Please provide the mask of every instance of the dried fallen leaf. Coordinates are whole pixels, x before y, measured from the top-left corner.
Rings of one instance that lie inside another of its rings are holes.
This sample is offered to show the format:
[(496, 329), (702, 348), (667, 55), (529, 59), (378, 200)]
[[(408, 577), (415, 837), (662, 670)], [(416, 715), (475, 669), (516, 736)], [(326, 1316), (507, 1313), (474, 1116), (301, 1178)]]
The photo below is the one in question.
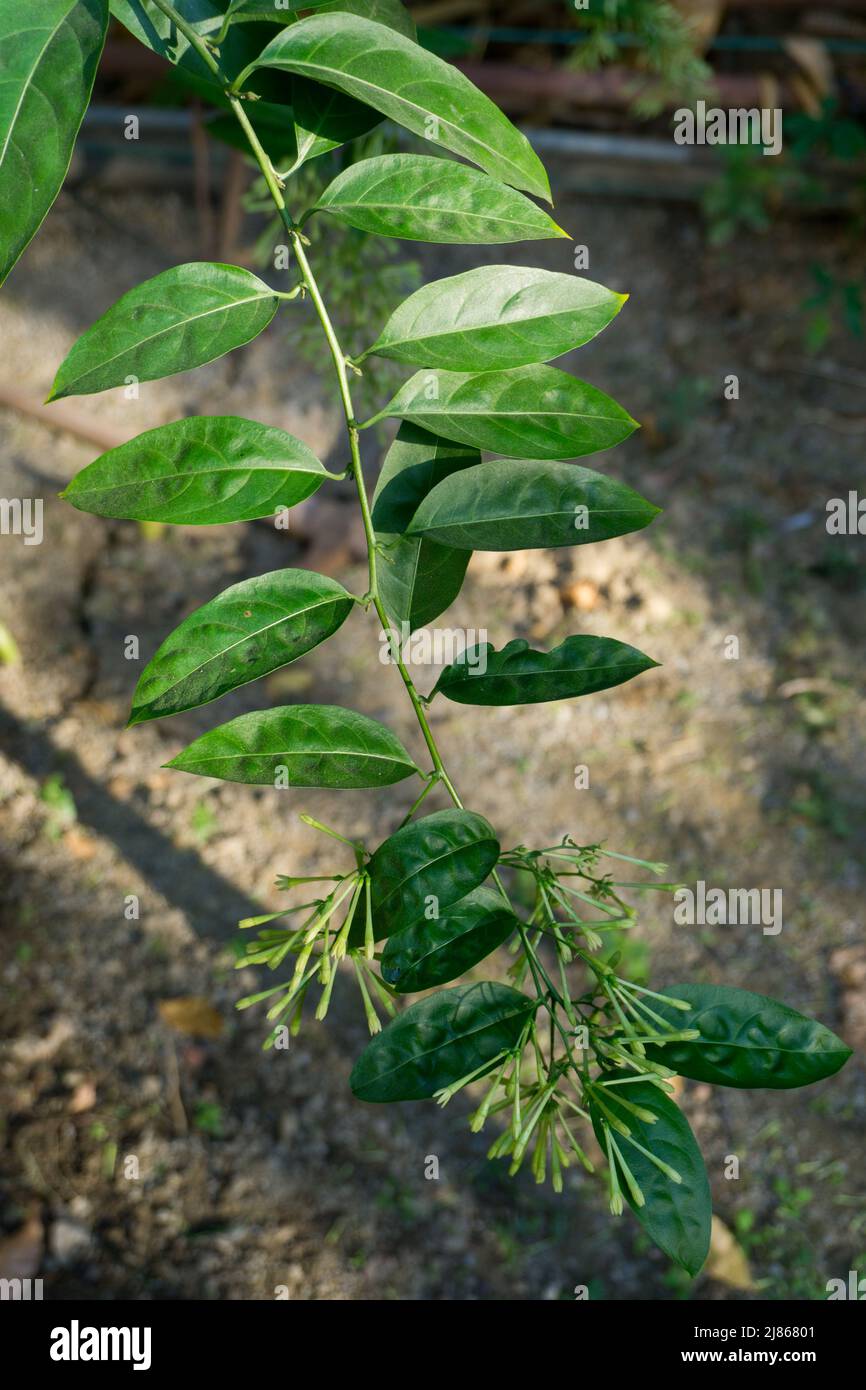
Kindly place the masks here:
[(848, 1044), (860, 1051), (866, 1044), (866, 948), (859, 944), (836, 949), (830, 956), (830, 967), (842, 987), (841, 997), (842, 1033)]
[(87, 861), (93, 858), (97, 851), (97, 845), (93, 838), (77, 826), (72, 826), (63, 834), (63, 844), (67, 851), (76, 859), (83, 861)]
[(223, 1021), (221, 1016), (213, 1006), (204, 998), (192, 996), (160, 1001), (158, 1011), (162, 1021), (179, 1033), (198, 1038), (215, 1039), (221, 1035), (223, 1028)]
[(713, 1215), (712, 1222), (710, 1251), (705, 1268), (706, 1275), (730, 1288), (746, 1291), (753, 1290), (754, 1284), (748, 1258), (730, 1230), (717, 1215)]
[(594, 610), (599, 601), (599, 586), (591, 579), (578, 579), (573, 582), (565, 585), (561, 592), (561, 599), (564, 607), (573, 608), (578, 611), (587, 612)]
[(69, 1107), (70, 1114), (80, 1114), (92, 1109), (96, 1102), (97, 1095), (94, 1083), (89, 1079), (85, 1079), (77, 1085), (70, 1100)]

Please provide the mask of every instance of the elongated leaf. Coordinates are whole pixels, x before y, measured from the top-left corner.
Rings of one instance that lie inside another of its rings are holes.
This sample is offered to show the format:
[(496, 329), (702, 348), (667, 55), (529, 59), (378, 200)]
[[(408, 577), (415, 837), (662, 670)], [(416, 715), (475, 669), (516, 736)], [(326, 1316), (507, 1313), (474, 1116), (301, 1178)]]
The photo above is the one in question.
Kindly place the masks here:
[(101, 391), (123, 384), (130, 376), (142, 382), (166, 377), (209, 362), (252, 340), (272, 321), (280, 298), (258, 277), (239, 267), (207, 262), (195, 262), (171, 268), (130, 290), (79, 338), (59, 368), (49, 400)]
[(294, 171), (304, 163), (367, 133), (380, 123), (381, 117), (377, 112), (332, 88), (326, 88), (308, 80), (296, 78), (293, 85), (294, 132), (296, 153), (290, 172)]
[(434, 907), (439, 911), (464, 896), (482, 883), (499, 859), (499, 844), (491, 825), (478, 814), (463, 810), (445, 810), (415, 820), (398, 830), (378, 848), (370, 860), (371, 896), (377, 939), (412, 924)]
[(381, 966), (382, 977), (401, 993), (419, 992), (456, 979), (506, 941), (519, 924), (504, 902), (501, 895), (481, 886), (446, 910), (441, 917), (430, 920), (423, 919), (391, 936), (384, 950)]
[(356, 1063), (350, 1077), (350, 1086), (357, 1099), (378, 1103), (429, 1098), (439, 1090), (489, 1062), (491, 1066), (501, 1053), (515, 1048), (536, 1002), (507, 985), (487, 981), (441, 991), (415, 1003), (372, 1039)]
[[(615, 1132), (614, 1136), (645, 1200), (641, 1207), (637, 1204), (619, 1168), (621, 1191), (651, 1239), (660, 1249), (694, 1276), (700, 1271), (708, 1254), (712, 1221), (711, 1198), (705, 1165), (688, 1121), (673, 1101), (652, 1084), (639, 1082), (625, 1087), (607, 1088), (605, 1104), (631, 1130), (631, 1140)], [(637, 1118), (617, 1103), (617, 1093), (624, 1092), (629, 1102), (649, 1111), (657, 1117), (653, 1125)], [(679, 1174), (681, 1181), (677, 1184), (638, 1149), (633, 1139)], [(591, 1102), (590, 1115), (599, 1142), (605, 1147), (599, 1107)]]
[(474, 705), (516, 705), (571, 698), (610, 688), (631, 679), (658, 664), (633, 647), (612, 639), (590, 635), (575, 635), (567, 638), (551, 652), (533, 651), (525, 639), (513, 639), (498, 653), (490, 644), (468, 649), (441, 674), (433, 690), (458, 703)]
[(685, 1076), (714, 1084), (747, 1089), (761, 1088), (787, 1089), (808, 1085), (837, 1073), (851, 1055), (851, 1049), (822, 1024), (773, 999), (745, 990), (718, 985), (680, 984), (664, 989), (663, 993), (691, 1004), (691, 1011), (683, 1011), (652, 1000), (653, 1011), (670, 1020), (675, 1030), (698, 1029), (701, 1035), (698, 1040), (647, 1048), (649, 1055)]
[[(235, 23), (255, 20), (286, 24), (297, 22), (297, 14), (306, 11), (342, 11), (367, 14), (381, 23), (387, 23), (386, 14), (394, 21), (394, 27), (408, 33), (415, 26), (405, 9), (401, 20), (397, 12), (403, 8), (396, 0), (231, 0), (234, 10)], [(213, 3), (219, 3), (223, 9), (227, 8), (226, 0), (213, 0)]]
[(382, 548), (379, 557), (379, 590), (387, 614), (403, 636), (403, 623), (411, 631), (435, 620), (453, 601), (461, 589), (470, 554), (421, 536), (407, 536), (403, 534), (424, 497), (441, 480), (480, 461), (479, 451), (443, 440), (405, 422), (386, 456), (373, 498), (373, 522)]
[(333, 86), (372, 107), (414, 133), (469, 159), (496, 179), (550, 200), (549, 182), (542, 165), (525, 136), (516, 130), (495, 104), (453, 67), (392, 29), (359, 16), (343, 14), (319, 14), (287, 28), (273, 38), (251, 68), (274, 67)]
[[(293, 81), (293, 100), (296, 147), (296, 154), (289, 172), (293, 172), (304, 163), (367, 133), (381, 123), (382, 115), (371, 107), (346, 95), (335, 87), (328, 87), (307, 79), (296, 77)], [(399, 0), (328, 0), (314, 7), (321, 13), (339, 12), (360, 13), (365, 17), (394, 29), (411, 39), (415, 38), (414, 20)]]
[(558, 369), (543, 364), (506, 371), (462, 373), (439, 370), (419, 370), (367, 425), (388, 417), (401, 417), (454, 440), (507, 456), (561, 460), (579, 457), (615, 446), (637, 429), (637, 423), (612, 399), (594, 387)]
[(660, 510), (625, 485), (579, 465), (559, 462), (500, 459), (487, 462), (442, 481), (423, 500), (408, 529), (408, 535), (419, 535), (458, 548), (497, 551), (569, 546), (595, 542), (642, 529), (652, 521)]
[[(317, 10), (327, 6), (330, 0), (232, 0), (234, 22), (265, 21), (281, 24), (295, 23), (297, 14), (306, 10)], [(225, 0), (211, 0), (224, 10), (228, 8)]]
[(198, 738), (165, 766), (226, 781), (261, 785), (334, 788), (380, 787), (396, 783), (418, 771), (407, 752), (388, 729), (364, 715), (337, 706), (297, 705), (253, 712), (238, 717)]
[(506, 369), (548, 361), (588, 342), (610, 323), (628, 298), (580, 277), (537, 269), (504, 265), (483, 266), (424, 286), (399, 305), (374, 344), (359, 360), (373, 354), (416, 365), (470, 372)]
[[(186, 37), (152, 0), (108, 0), (111, 12), (137, 40), (179, 69), (210, 96), (219, 96), (223, 87)], [(222, 70), (231, 81), (256, 58), (276, 31), (276, 27), (296, 22), (298, 4), (278, 8), (267, 0), (253, 0), (237, 10), (227, 35), (220, 45), (219, 62)], [(213, 41), (219, 33), (231, 0), (179, 0), (175, 7), (201, 37)], [(259, 83), (246, 84), (246, 90), (259, 90)], [(307, 8), (315, 8), (317, 0), (313, 1)]]
[(150, 430), (96, 459), (70, 482), (62, 496), (80, 510), (110, 517), (188, 525), (208, 525), (263, 517), (295, 504), (314, 493), (329, 475), (305, 443), (279, 429), (235, 417), (192, 417)]
[(7, 1), (0, 8), (0, 285), (25, 249), (56, 198), (68, 170), (76, 137), (88, 104), (108, 25), (107, 0), (39, 0), (39, 4)]
[(463, 244), (494, 244), (565, 237), (569, 235), (527, 197), (467, 166), (425, 155), (391, 154), (360, 161), (340, 173), (321, 195), (314, 209), (329, 213), (348, 225), (371, 233), (415, 241)]
[[(188, 39), (160, 9), (152, 0), (109, 0), (110, 11), (138, 40), (171, 62), (177, 62), (190, 48)], [(219, 31), (224, 16), (230, 7), (231, 0), (184, 0), (179, 12), (202, 37), (211, 37)]]
[(213, 5), (226, 11), (231, 8), (233, 22), (266, 21), (279, 24), (296, 23), (298, 12), (314, 10), (320, 13), (341, 12), (358, 14), (394, 29), (410, 38), (415, 38), (415, 24), (410, 14), (398, 0), (210, 0)]
[(234, 689), (292, 662), (327, 639), (343, 624), (354, 603), (342, 585), (323, 575), (301, 569), (286, 569), (237, 583), (192, 613), (164, 642), (145, 668), (136, 687), (129, 724), (135, 724), (203, 705)]
[(320, 14), (336, 12), (350, 13), (385, 26), (411, 40), (416, 39), (416, 24), (410, 13), (399, 0), (326, 0), (323, 4), (317, 3), (303, 7), (317, 10)]

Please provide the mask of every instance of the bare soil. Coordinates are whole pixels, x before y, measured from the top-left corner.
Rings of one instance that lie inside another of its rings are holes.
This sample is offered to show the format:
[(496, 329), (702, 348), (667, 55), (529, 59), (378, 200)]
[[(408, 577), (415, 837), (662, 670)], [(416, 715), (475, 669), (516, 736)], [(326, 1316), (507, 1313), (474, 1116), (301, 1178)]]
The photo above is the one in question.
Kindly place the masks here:
[[(569, 1299), (578, 1284), (598, 1298), (823, 1298), (827, 1279), (866, 1269), (866, 1200), (861, 1159), (866, 1099), (862, 1061), (803, 1093), (735, 1093), (686, 1082), (682, 1097), (707, 1159), (718, 1216), (740, 1237), (752, 1267), (748, 1290), (707, 1273), (693, 1283), (673, 1272), (630, 1217), (610, 1219), (601, 1183), (572, 1171), (561, 1198), (484, 1161), (489, 1136), (468, 1133), (469, 1100), (381, 1109), (353, 1101), (346, 1079), (366, 1034), (354, 986), (348, 976), (325, 1027), (309, 1021), (289, 1051), (262, 1053), (263, 1016), (232, 1005), (267, 980), (233, 965), (236, 920), (277, 903), (274, 874), (322, 872), (335, 847), (297, 820), (302, 810), (374, 845), (401, 820), (413, 792), (304, 794), (220, 785), (160, 768), (203, 728), (269, 701), (322, 701), (352, 706), (384, 721), (422, 753), (397, 675), (380, 664), (375, 626), (360, 614), (302, 663), (211, 708), (128, 731), (123, 727), (140, 665), (185, 614), (235, 579), (312, 559), (304, 539), (259, 525), (167, 529), (161, 537), (78, 513), (55, 495), (97, 451), (13, 412), (2, 412), (2, 496), (44, 498), (44, 544), (4, 535), (0, 544), (0, 616), (20, 647), (21, 663), (0, 669), (4, 1034), (0, 1254), (42, 1274), (50, 1298), (272, 1299), (279, 1288), (295, 1299)], [(851, 264), (840, 228), (812, 221), (710, 250), (690, 209), (587, 199), (564, 201), (557, 215), (590, 250), (589, 276), (632, 295), (615, 325), (566, 364), (626, 404), (645, 429), (600, 464), (666, 508), (646, 533), (583, 550), (476, 557), (448, 626), (484, 628), (497, 646), (517, 633), (549, 646), (580, 629), (631, 641), (663, 664), (630, 685), (577, 702), (497, 711), (434, 705), (436, 729), (456, 780), (509, 844), (573, 837), (669, 864), (673, 879), (783, 889), (784, 928), (675, 926), (669, 897), (645, 894), (640, 925), (624, 945), (628, 966), (663, 986), (691, 976), (769, 992), (822, 1019), (857, 1046), (866, 1036), (862, 643), (866, 589), (863, 538), (827, 536), (825, 502), (861, 483), (863, 347), (840, 334), (818, 358), (805, 355), (801, 312), (813, 260)], [(70, 342), (131, 284), (197, 252), (195, 218), (184, 199), (110, 191), (97, 201), (66, 193), (0, 299), (6, 378), (42, 399)], [(338, 460), (340, 422), (329, 376), (316, 376), (292, 351), (294, 305), (251, 348), (190, 375), (77, 403), (93, 419), (126, 435), (188, 413), (238, 413), (283, 426)], [(219, 1037), (185, 1037), (160, 1019), (161, 1001), (204, 997), (223, 1019)], [(358, 592), (364, 570), (343, 547), (345, 503), (320, 515), (334, 568)], [(567, 242), (514, 248), (513, 259), (568, 270), (573, 252)], [(485, 254), (439, 249), (425, 256), (430, 277), (478, 264)], [(724, 399), (724, 378), (739, 376), (739, 400)], [(367, 440), (371, 478), (384, 442)], [(139, 638), (141, 662), (125, 659), (128, 636)], [(576, 766), (589, 768), (590, 788), (574, 788)], [(430, 1155), (439, 1158), (439, 1180), (424, 1178)]]

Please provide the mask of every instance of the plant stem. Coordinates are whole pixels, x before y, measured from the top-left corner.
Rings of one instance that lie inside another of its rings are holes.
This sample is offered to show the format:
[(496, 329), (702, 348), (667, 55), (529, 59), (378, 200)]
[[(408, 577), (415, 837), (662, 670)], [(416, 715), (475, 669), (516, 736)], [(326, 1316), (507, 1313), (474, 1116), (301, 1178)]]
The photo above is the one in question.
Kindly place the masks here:
[(227, 80), (222, 72), (217, 59), (206, 40), (198, 33), (190, 22), (183, 17), (170, 0), (153, 0), (154, 4), (171, 20), (179, 32), (183, 34), (205, 63), (218, 79), (221, 85), (226, 85)]
[[(260, 141), (239, 97), (232, 91), (215, 55), (205, 40), (168, 0), (154, 0), (155, 5), (173, 22), (219, 81), (244, 132), (282, 222), (288, 232), (303, 281), (320, 321), (334, 364), (351, 454), (350, 472), (355, 484), (363, 521), (368, 557), (368, 593), (363, 601), (373, 606), (383, 632), (390, 636), (392, 628), (379, 594), (377, 571), (377, 542), (361, 460), (358, 427), (354, 412), (347, 367), (347, 361), (306, 253), (303, 239), (288, 210), (283, 193), (282, 183)], [(455, 807), (463, 810), (463, 803), (447, 771), (428, 720), (423, 702), (399, 650), (392, 650), (392, 657), (408, 694), (433, 765), (428, 784), (416, 803), (416, 807), (436, 781), (441, 782)], [(520, 941), (529, 964), (537, 995), (545, 1004), (571, 1058), (570, 1038), (558, 1019), (557, 1010), (562, 1001), (529, 941), (525, 926), (518, 917)], [(499, 876), (495, 871), (493, 876), (506, 902), (512, 906)]]
[[(355, 419), (345, 355), (341, 347), (298, 232), (293, 229), (291, 235), (299, 267), (322, 326), (334, 362), (349, 441), (351, 458), (350, 470), (355, 483), (363, 520), (368, 556), (369, 592), (367, 597), (374, 607), (383, 632), (389, 635), (391, 626), (379, 595), (376, 563), (377, 543), (361, 461), (358, 426)], [(463, 804), (447, 772), (428, 721), (422, 700), (400, 653), (394, 650), (392, 656), (411, 701), (435, 771), (456, 807), (462, 809)]]

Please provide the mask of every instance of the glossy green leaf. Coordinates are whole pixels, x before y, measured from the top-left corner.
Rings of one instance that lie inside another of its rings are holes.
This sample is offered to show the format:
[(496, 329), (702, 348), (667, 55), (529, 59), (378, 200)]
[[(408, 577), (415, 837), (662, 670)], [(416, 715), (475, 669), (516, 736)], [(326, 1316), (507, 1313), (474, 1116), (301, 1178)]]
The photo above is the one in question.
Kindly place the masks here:
[(406, 419), (453, 440), (514, 458), (567, 460), (614, 447), (637, 429), (637, 424), (620, 405), (596, 388), (554, 367), (536, 365), (505, 371), (461, 373), (437, 369), (418, 371), (367, 425), (391, 416)]
[[(232, 0), (237, 18), (241, 21), (248, 19), (269, 19), (276, 24), (296, 24), (295, 14), (305, 10), (317, 10), (320, 14), (326, 11), (342, 10), (349, 14), (362, 14), (380, 24), (388, 24), (406, 34), (414, 37), (414, 19), (398, 0)], [(225, 9), (225, 0), (221, 0), (221, 6)]]
[(475, 163), (496, 179), (550, 200), (549, 184), (544, 168), (525, 136), (513, 126), (496, 105), (455, 68), (389, 27), (361, 17), (345, 14), (317, 14), (276, 34), (250, 69), (269, 66), (333, 86), (370, 106), (412, 132)]
[(411, 40), (416, 39), (416, 26), (411, 14), (399, 0), (325, 0), (325, 4), (319, 3), (303, 6), (308, 9), (315, 9), (320, 14), (336, 12), (350, 13), (385, 26)]
[(464, 165), (426, 155), (390, 154), (359, 161), (340, 173), (321, 195), (314, 209), (328, 213), (348, 225), (375, 234), (415, 241), (456, 244), (494, 244), (565, 237), (569, 235), (526, 196)]
[[(619, 1177), (622, 1193), (651, 1239), (661, 1250), (694, 1277), (702, 1268), (709, 1250), (712, 1214), (710, 1190), (704, 1161), (687, 1120), (674, 1102), (651, 1083), (638, 1082), (624, 1087), (607, 1088), (605, 1104), (631, 1130), (631, 1139), (614, 1131), (614, 1137), (644, 1198), (644, 1205), (637, 1204), (620, 1170)], [(634, 1116), (617, 1103), (617, 1093), (624, 1093), (630, 1103), (654, 1113), (657, 1122), (651, 1124)], [(679, 1174), (681, 1181), (677, 1184), (638, 1149), (633, 1139)], [(590, 1113), (596, 1136), (604, 1149), (605, 1143), (598, 1106), (590, 1102)]]
[[(296, 153), (288, 173), (293, 172), (306, 162), (356, 139), (374, 129), (383, 119), (381, 113), (338, 90), (301, 77), (295, 77), (292, 83)], [(333, 11), (359, 13), (415, 39), (415, 22), (399, 0), (328, 0), (316, 7), (320, 13)]]
[(390, 318), (376, 341), (358, 361), (371, 354), (426, 367), (471, 372), (505, 369), (546, 362), (590, 341), (616, 317), (627, 297), (577, 276), (518, 266), (489, 265), (425, 285), (403, 302)]
[(186, 618), (162, 644), (141, 675), (134, 694), (130, 725), (170, 715), (207, 703), (299, 658), (332, 635), (344, 622), (355, 603), (344, 587), (331, 578), (304, 569), (285, 569), (236, 583)]
[(379, 113), (333, 89), (302, 79), (295, 79), (293, 89), (294, 129), (296, 152), (291, 168), (286, 172), (293, 172), (303, 164), (369, 132), (382, 121)]
[(59, 368), (49, 400), (102, 391), (125, 383), (129, 377), (144, 381), (159, 379), (208, 363), (254, 339), (272, 321), (280, 301), (275, 292), (256, 276), (240, 267), (206, 262), (195, 262), (171, 268), (130, 290), (79, 338)]
[[(328, 0), (232, 0), (234, 22), (265, 21), (280, 24), (296, 23), (298, 12), (321, 9), (328, 4)], [(226, 0), (211, 0), (221, 8), (227, 10)]]
[(80, 510), (110, 517), (188, 525), (206, 525), (255, 519), (292, 506), (314, 493), (329, 474), (305, 443), (279, 429), (235, 417), (192, 417), (150, 430), (99, 457), (76, 475), (61, 495)]
[(505, 904), (501, 895), (485, 887), (480, 887), (450, 907), (438, 918), (421, 920), (391, 936), (385, 948), (381, 963), (381, 976), (401, 993), (419, 992), (456, 979), (504, 943), (518, 927), (518, 921)]
[(106, 0), (35, 0), (28, 3), (6, 0), (0, 8), (0, 285), (26, 248), (56, 198), (68, 170), (75, 140), (90, 99), (97, 66), (107, 32), (108, 14)]
[[(341, 12), (358, 14), (394, 29), (410, 38), (415, 38), (415, 24), (410, 14), (398, 0), (231, 0), (234, 22), (246, 22), (252, 20), (267, 21), (284, 24), (295, 23), (298, 12), (314, 10), (320, 13)], [(225, 10), (227, 0), (211, 0)]]
[(402, 624), (408, 625), (409, 632), (434, 620), (453, 602), (461, 588), (469, 559), (469, 553), (420, 536), (403, 535), (425, 495), (438, 483), (454, 473), (480, 463), (479, 451), (438, 438), (411, 424), (403, 423), (384, 461), (373, 498), (373, 522), (381, 547), (378, 562), (379, 591), (387, 614), (403, 635)]
[[(173, 21), (151, 0), (109, 0), (110, 11), (138, 41), (181, 70), (184, 75), (195, 81), (203, 92), (218, 98), (222, 89), (215, 75)], [(251, 0), (237, 9), (227, 35), (220, 45), (219, 62), (227, 77), (232, 80), (257, 57), (279, 27), (296, 21), (296, 10), (304, 7), (290, 0), (290, 7), (277, 8), (266, 0)], [(176, 7), (185, 19), (202, 38), (213, 41), (220, 32), (226, 14), (230, 7), (229, 0), (178, 0)], [(247, 90), (260, 90), (259, 83), (247, 84)], [(315, 0), (304, 8), (315, 8)]]
[(370, 861), (371, 901), (378, 939), (415, 922), (434, 906), (440, 911), (466, 895), (483, 882), (497, 862), (500, 849), (494, 830), (486, 820), (476, 813), (457, 809), (437, 812), (412, 821), (397, 831), (378, 847)]
[[(307, 161), (371, 130), (383, 120), (380, 113), (317, 83), (292, 78), (290, 74), (262, 69), (245, 82), (244, 88), (265, 99), (247, 103), (247, 114), (265, 151), (280, 169), (293, 171)], [(187, 85), (227, 112), (207, 123), (213, 136), (249, 154), (249, 143), (214, 76), (185, 38), (150, 0), (112, 0), (117, 14), (136, 37), (175, 65)], [(258, 56), (278, 27), (298, 23), (300, 10), (353, 8), (350, 2), (331, 5), (330, 0), (314, 0), (310, 4), (289, 0), (277, 10), (273, 0), (237, 0), (231, 13), (232, 25), (220, 47), (219, 62), (230, 80)], [(214, 40), (228, 11), (226, 0), (187, 0), (184, 13), (202, 37)], [(413, 21), (395, 0), (371, 0), (381, 12), (379, 21), (407, 31)]]
[(514, 639), (498, 652), (489, 644), (468, 649), (440, 675), (433, 691), (461, 704), (498, 706), (537, 703), (577, 697), (619, 685), (658, 664), (633, 647), (616, 640), (592, 635), (576, 635), (567, 638), (551, 652), (534, 651), (525, 639)]
[(414, 1003), (371, 1040), (354, 1067), (350, 1077), (350, 1086), (357, 1099), (378, 1103), (429, 1098), (438, 1091), (488, 1063), (492, 1065), (501, 1053), (514, 1049), (537, 1002), (509, 986), (487, 981), (442, 991)]
[[(188, 39), (160, 9), (153, 0), (109, 0), (110, 11), (138, 40), (171, 62), (177, 62), (190, 47)], [(203, 37), (213, 37), (220, 29), (224, 16), (231, 6), (231, 0), (182, 0), (179, 10), (188, 23)]]
[(244, 714), (201, 736), (164, 766), (232, 782), (260, 785), (331, 788), (365, 788), (391, 785), (418, 772), (409, 755), (389, 729), (362, 714), (336, 706), (320, 705), (294, 705)]
[(590, 543), (640, 530), (652, 521), (660, 510), (625, 485), (579, 465), (559, 462), (501, 459), (489, 461), (442, 481), (424, 498), (407, 531), (456, 548), (498, 551), (557, 547)]
[(701, 1036), (696, 1040), (648, 1048), (648, 1055), (685, 1076), (713, 1084), (747, 1089), (787, 1089), (808, 1085), (837, 1073), (851, 1055), (851, 1049), (822, 1024), (775, 1000), (746, 990), (717, 985), (679, 984), (663, 989), (664, 994), (691, 1004), (691, 1011), (683, 1011), (652, 1000), (653, 1011), (670, 1020), (675, 1029), (699, 1029)]

